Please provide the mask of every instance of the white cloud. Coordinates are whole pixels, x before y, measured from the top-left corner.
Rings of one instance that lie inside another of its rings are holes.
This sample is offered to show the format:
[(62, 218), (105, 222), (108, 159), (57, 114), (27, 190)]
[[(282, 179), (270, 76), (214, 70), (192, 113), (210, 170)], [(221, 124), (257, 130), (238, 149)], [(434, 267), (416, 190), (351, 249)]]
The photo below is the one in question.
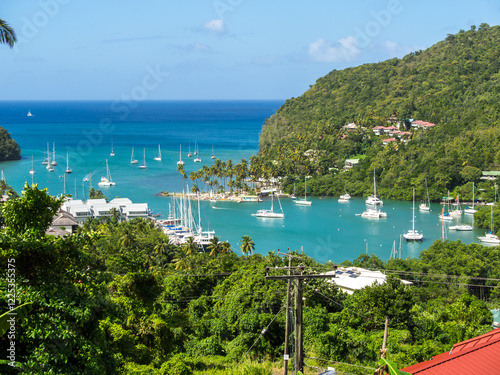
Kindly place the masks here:
[(388, 40), (381, 42), (380, 45), (386, 54), (390, 57), (396, 57), (400, 58), (409, 53), (420, 49), (424, 49), (424, 48), (417, 46), (413, 46), (401, 45), (395, 42)]
[(361, 49), (357, 45), (356, 40), (354, 36), (349, 36), (345, 38), (341, 39), (336, 42), (330, 42), (321, 38), (310, 44), (308, 50), (309, 57), (314, 61), (323, 62), (347, 62), (352, 61), (361, 53)]
[(213, 20), (206, 22), (203, 24), (203, 28), (208, 31), (217, 33), (218, 34), (222, 34), (226, 32), (226, 30), (224, 22), (222, 19), (213, 19)]

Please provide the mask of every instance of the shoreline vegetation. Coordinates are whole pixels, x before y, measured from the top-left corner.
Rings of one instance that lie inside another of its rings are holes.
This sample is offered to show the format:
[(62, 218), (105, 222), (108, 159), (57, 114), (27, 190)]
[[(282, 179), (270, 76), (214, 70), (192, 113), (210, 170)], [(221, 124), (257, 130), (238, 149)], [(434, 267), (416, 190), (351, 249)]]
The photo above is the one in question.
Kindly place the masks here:
[[(285, 284), (265, 279), (266, 274), (287, 275), (288, 260), (272, 250), (267, 255), (253, 254), (253, 240), (243, 235), (238, 256), (230, 246), (209, 245), (210, 252), (200, 252), (189, 243), (177, 246), (168, 243), (168, 237), (150, 221), (141, 219), (119, 222), (113, 218), (87, 220), (71, 237), (46, 236), (44, 232), (62, 200), (26, 184), (22, 195), (2, 204), (6, 227), (0, 231), (0, 263), (15, 258), (16, 278), (24, 281), (17, 286), (23, 300), (31, 303), (31, 313), (16, 322), (16, 357), (25, 372), (43, 373), (92, 374), (212, 375), (277, 374), (283, 372), (284, 335), (287, 319), (283, 312), (287, 297)], [(425, 360), (434, 355), (448, 351), (451, 345), (490, 331), (493, 319), (489, 309), (499, 304), (500, 257), (492, 257), (492, 248), (474, 244), (436, 241), (416, 259), (392, 259), (384, 262), (376, 256), (363, 254), (352, 261), (344, 261), (337, 266), (381, 270), (388, 275), (385, 283), (368, 286), (349, 295), (329, 281), (316, 279), (303, 284), (304, 348), (307, 366), (324, 369), (333, 362), (337, 371), (358, 374), (377, 368), (385, 318), (389, 319), (388, 357), (400, 368)], [(304, 275), (316, 275), (336, 269), (333, 262), (319, 263), (305, 254), (292, 249), (292, 268), (298, 267)], [(18, 371), (0, 363), (4, 374), (14, 374)], [(0, 340), (0, 349), (7, 350), (10, 340)], [(0, 311), (7, 311), (7, 299), (1, 299)], [(4, 277), (0, 282), (3, 289), (8, 283)], [(410, 281), (412, 285), (405, 285), (400, 279)]]

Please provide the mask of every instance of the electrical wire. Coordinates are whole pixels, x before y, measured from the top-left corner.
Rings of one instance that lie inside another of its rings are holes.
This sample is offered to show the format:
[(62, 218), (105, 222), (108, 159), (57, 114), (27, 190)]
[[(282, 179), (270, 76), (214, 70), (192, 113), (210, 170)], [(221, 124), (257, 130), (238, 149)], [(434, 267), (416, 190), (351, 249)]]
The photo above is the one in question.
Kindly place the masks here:
[(262, 330), (259, 336), (254, 342), (244, 355), (242, 357), (235, 367), (234, 366), (230, 374), (233, 374), (233, 371), (240, 365), (243, 360), (247, 355), (253, 348), (260, 339), (267, 331), (270, 326), (278, 316), (283, 310), (285, 307), (286, 306), (282, 306), (279, 311), (273, 318), (269, 324)]
[(376, 370), (376, 368), (374, 368), (358, 365), (347, 363), (342, 362), (338, 361), (335, 361), (324, 359), (313, 357), (306, 357), (306, 356), (303, 358), (318, 360), (325, 362), (328, 362), (334, 364), (338, 364), (351, 366), (355, 367), (362, 368), (370, 370)]

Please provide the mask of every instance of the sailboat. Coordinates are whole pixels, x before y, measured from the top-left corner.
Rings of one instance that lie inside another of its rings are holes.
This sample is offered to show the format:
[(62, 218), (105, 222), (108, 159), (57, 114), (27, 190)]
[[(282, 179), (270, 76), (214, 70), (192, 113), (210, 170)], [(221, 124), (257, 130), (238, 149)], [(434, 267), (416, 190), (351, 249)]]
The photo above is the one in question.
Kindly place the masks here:
[(374, 194), (373, 194), (368, 197), (367, 198), (365, 202), (368, 205), (379, 206), (383, 206), (383, 202), (377, 195), (376, 185), (375, 168), (374, 171)]
[(213, 144), (212, 146), (212, 152), (211, 159), (215, 159), (214, 150)]
[(52, 164), (51, 163), (50, 158), (49, 143), (47, 143), (47, 164), (46, 168), (49, 172), (53, 172), (54, 170), (54, 168), (52, 168)]
[(263, 209), (259, 210), (254, 214), (252, 214), (252, 216), (268, 218), (284, 218), (284, 215), (282, 207), (278, 196), (278, 200), (281, 212), (274, 212), (273, 207), (273, 200), (274, 194), (272, 194), (271, 197), (272, 198), (271, 203), (271, 208), (269, 209)]
[(195, 150), (194, 154), (197, 156), (194, 160), (194, 162), (201, 162), (201, 160), (198, 156), (198, 147), (195, 142)]
[(296, 204), (310, 206), (312, 203), (313, 202), (309, 200), (308, 202), (307, 197), (307, 187), (306, 180), (307, 182), (307, 177), (305, 177), (305, 186), (304, 199), (297, 199), (294, 201)]
[(162, 159), (160, 145), (158, 145), (158, 156), (154, 158), (154, 160), (159, 161), (163, 160)]
[(31, 113), (30, 109), (27, 114), (27, 117), (33, 117), (35, 116)]
[(143, 164), (139, 166), (139, 169), (146, 169), (148, 168), (146, 162), (145, 149), (144, 147), (143, 154)]
[(427, 200), (419, 205), (419, 210), (424, 211), (430, 211), (430, 201), (428, 189), (427, 183), (427, 179), (425, 179), (426, 192)]
[(491, 206), (491, 231), (486, 233), (485, 236), (479, 237), (478, 238), (481, 242), (493, 244), (500, 244), (500, 238), (495, 234), (494, 229), (493, 210), (493, 206)]
[(456, 208), (448, 213), (452, 216), (461, 216), (463, 212), (462, 211), (460, 208), (459, 196), (457, 196), (456, 201), (456, 203), (452, 206), (456, 206), (454, 207)]
[(101, 181), (97, 184), (100, 186), (115, 186), (115, 182), (112, 181), (110, 172), (108, 164), (108, 160), (106, 158), (106, 177), (101, 177)]
[(110, 156), (115, 156), (115, 154), (113, 148), (113, 139), (111, 142), (111, 149)]
[(132, 146), (131, 158), (130, 163), (131, 164), (138, 164), (138, 160), (134, 158), (134, 146)]
[[(46, 165), (48, 164), (48, 160), (47, 155), (45, 150), (43, 151), (44, 153), (44, 158), (42, 162), (42, 165)], [(48, 149), (48, 146), (47, 147)]]
[(423, 233), (419, 233), (418, 230), (415, 230), (415, 188), (413, 188), (413, 198), (412, 219), (412, 229), (406, 233), (402, 234), (406, 241), (422, 241), (423, 237)]
[(444, 212), (444, 208), (443, 206), (442, 213), (438, 216), (440, 220), (445, 221), (452, 221), (453, 219), (449, 212), (449, 200), (454, 198), (447, 197), (443, 197), (443, 200), (446, 200), (448, 209), (447, 208), (447, 212)]
[(364, 218), (374, 219), (387, 218), (387, 213), (382, 211), (378, 209), (376, 204), (374, 204), (374, 208), (368, 206), (364, 212), (360, 214), (356, 214), (358, 217), (359, 215)]
[(32, 156), (32, 167), (30, 171), (28, 172), (32, 175), (35, 174), (34, 166), (33, 155)]
[(188, 157), (192, 157), (192, 154), (190, 148), (190, 141), (189, 143), (189, 150), (187, 156)]
[(55, 153), (56, 155), (55, 146), (55, 142), (53, 142), (53, 156), (51, 164), (52, 166), (56, 166), (57, 164), (56, 160), (55, 159)]
[(349, 195), (346, 191), (345, 193), (339, 196), (338, 202), (349, 202), (349, 201), (351, 198), (350, 193)]
[(177, 163), (178, 166), (182, 166), (184, 165), (184, 161), (182, 161), (182, 153), (181, 151), (182, 145), (180, 145), (180, 157), (178, 162)]
[(72, 173), (72, 169), (69, 166), (69, 160), (68, 151), (67, 154), (67, 165), (66, 172), (67, 174)]
[(473, 181), (473, 193), (472, 208), (468, 207), (467, 207), (464, 209), (464, 213), (467, 214), (472, 215), (478, 211), (474, 208), (475, 202), (475, 186)]

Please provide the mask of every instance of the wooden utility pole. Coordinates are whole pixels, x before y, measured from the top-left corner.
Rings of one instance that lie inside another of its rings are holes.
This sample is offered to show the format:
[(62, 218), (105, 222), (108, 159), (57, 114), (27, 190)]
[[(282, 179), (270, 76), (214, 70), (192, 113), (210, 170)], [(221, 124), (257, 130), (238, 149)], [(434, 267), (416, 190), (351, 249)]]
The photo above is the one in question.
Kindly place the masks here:
[(303, 372), (303, 313), (302, 315), (303, 307), (303, 295), (302, 290), (303, 280), (297, 279), (295, 282), (295, 354), (295, 368), (297, 372), (299, 371)]
[[(288, 364), (290, 352), (289, 349), (290, 323), (290, 319), (291, 291), (291, 279), (289, 279), (287, 285), (287, 293), (286, 316), (286, 322), (285, 339), (284, 362), (284, 375), (288, 375)], [(288, 274), (290, 277), (291, 273), (292, 261), (292, 257), (289, 255), (289, 265)]]
[[(291, 298), (290, 297), (291, 282), (293, 281), (295, 288), (295, 320), (294, 324), (295, 328), (295, 358), (294, 362), (295, 366), (295, 374), (299, 371), (303, 372), (304, 362), (303, 339), (303, 316), (302, 312), (303, 302), (303, 280), (310, 279), (330, 279), (335, 277), (335, 275), (303, 275), (302, 272), (304, 268), (303, 266), (297, 267), (300, 273), (296, 274), (292, 274), (291, 262), (292, 256), (288, 254), (283, 254), (291, 257), (289, 259), (288, 275), (268, 276), (270, 268), (266, 266), (266, 280), (288, 280), (287, 301), (287, 307), (289, 307)], [(287, 326), (285, 336), (285, 367), (284, 374), (287, 375), (287, 370), (289, 351), (289, 346), (288, 342), (289, 336), (289, 316), (287, 313)], [(285, 267), (273, 268), (275, 269), (285, 269)], [(338, 267), (334, 264), (334, 270)]]

